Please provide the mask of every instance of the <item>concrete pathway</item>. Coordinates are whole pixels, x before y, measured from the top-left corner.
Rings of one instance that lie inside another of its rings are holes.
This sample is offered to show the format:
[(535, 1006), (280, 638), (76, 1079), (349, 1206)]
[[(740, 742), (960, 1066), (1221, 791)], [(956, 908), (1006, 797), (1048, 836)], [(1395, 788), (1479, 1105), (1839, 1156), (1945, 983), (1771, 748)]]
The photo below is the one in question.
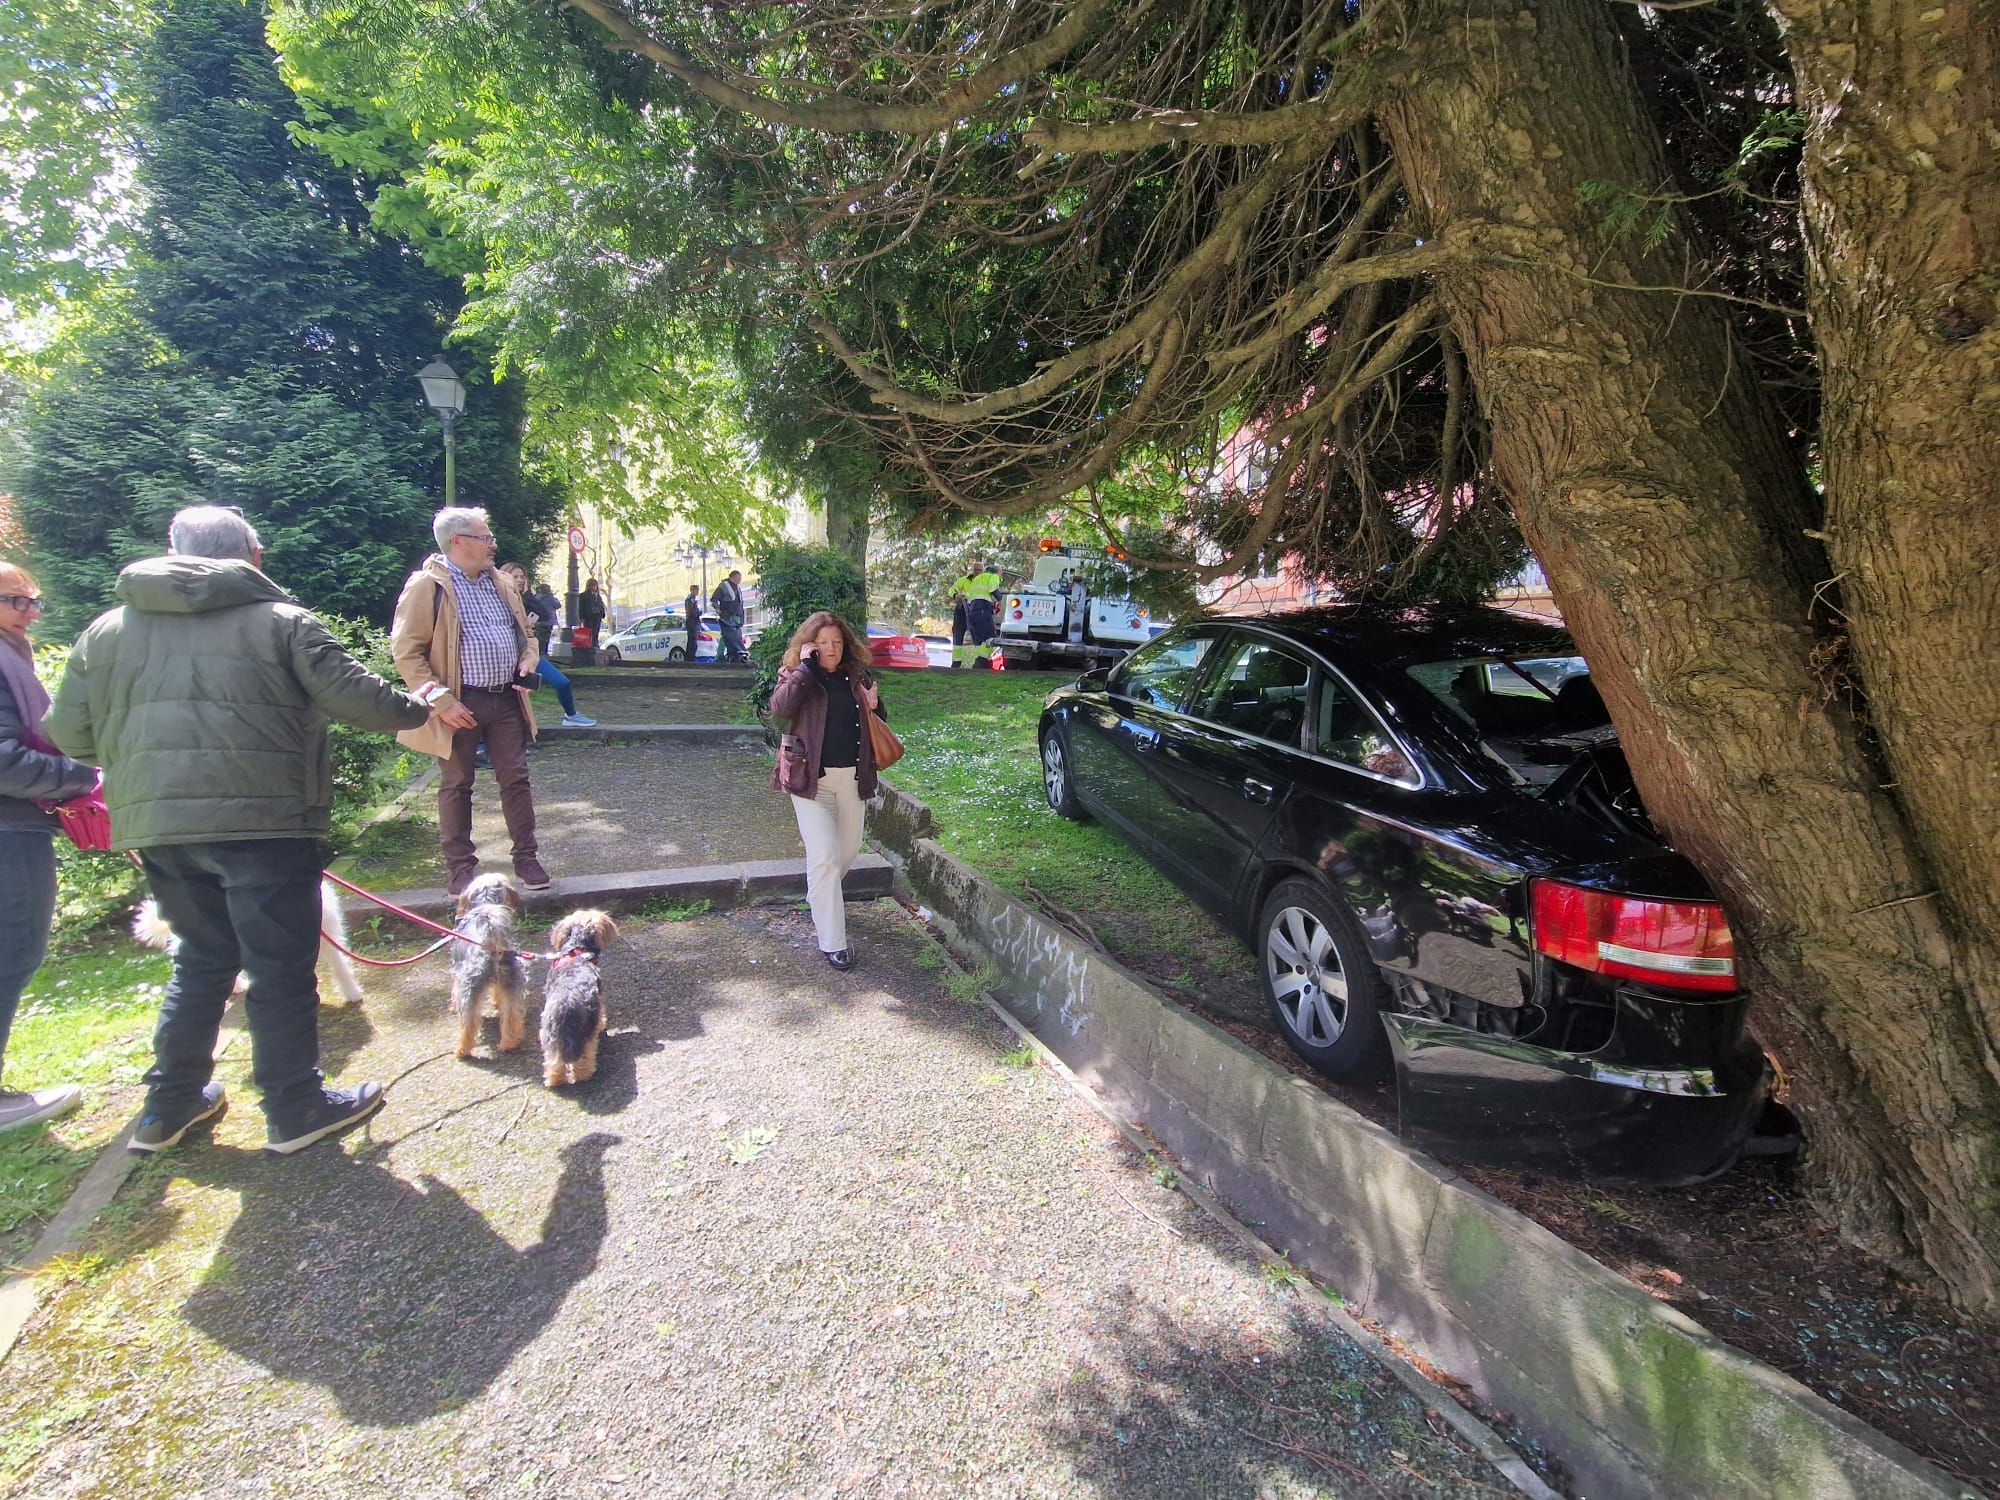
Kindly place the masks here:
[[(671, 920), (633, 918), (603, 969), (612, 1029), (592, 1084), (551, 1093), (528, 1052), (504, 1055), (452, 1058), (441, 967), (369, 973), (364, 1003), (323, 1013), (328, 1070), (392, 1082), (388, 1107), (363, 1131), (285, 1162), (265, 1159), (242, 1047), (221, 1068), (235, 1104), (214, 1135), (144, 1166), (56, 1274), (0, 1385), (0, 1494), (44, 1496), (1486, 1495), (1512, 1493), (1498, 1472), (1327, 1319), (1317, 1294), (1287, 1273), (1267, 1271), (1015, 1041), (901, 906), (881, 901), (851, 907), (856, 970), (828, 969), (795, 902)], [(760, 752), (725, 763), (541, 755), (537, 786), (605, 870), (634, 850), (708, 855), (790, 825), (783, 799), (757, 783)], [(605, 816), (606, 784), (648, 788)], [(574, 868), (579, 838), (548, 851)]]

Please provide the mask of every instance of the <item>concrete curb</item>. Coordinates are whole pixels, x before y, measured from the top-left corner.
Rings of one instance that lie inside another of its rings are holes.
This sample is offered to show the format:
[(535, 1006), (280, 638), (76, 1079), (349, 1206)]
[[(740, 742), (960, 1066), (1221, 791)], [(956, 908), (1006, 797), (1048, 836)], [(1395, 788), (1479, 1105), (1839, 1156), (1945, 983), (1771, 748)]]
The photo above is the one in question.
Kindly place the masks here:
[[(803, 899), (805, 892), (805, 861), (799, 858), (622, 872), (558, 879), (546, 891), (522, 894), (523, 910), (549, 912), (594, 906), (618, 913), (663, 898), (689, 904), (704, 901), (717, 908), (791, 897)], [(850, 901), (892, 894), (893, 866), (879, 854), (864, 850), (842, 885)], [(434, 920), (450, 916), (456, 902), (442, 887), (379, 893), (385, 901)], [(377, 912), (372, 904), (351, 896), (342, 904), (350, 921)]]
[(754, 673), (741, 670), (664, 664), (648, 665), (626, 661), (615, 667), (578, 668), (572, 679), (586, 685), (603, 683), (612, 684), (642, 683), (657, 684), (662, 681), (675, 681), (683, 685), (698, 683), (715, 687), (747, 690), (755, 683)]
[(761, 741), (765, 732), (761, 725), (699, 724), (667, 725), (657, 724), (619, 725), (601, 723), (591, 727), (578, 727), (553, 724), (541, 728), (538, 737), (543, 742), (580, 740), (598, 742), (625, 740), (691, 744), (730, 744)]
[(869, 832), (900, 856), (908, 882), (958, 937), (989, 954), (1000, 968), (1003, 1002), (1076, 1074), (1222, 1190), (1274, 1242), (1499, 1408), (1571, 1466), (1579, 1492), (1593, 1497), (1746, 1496), (1807, 1500), (1976, 1500), (1975, 1492), (1796, 1382), (1728, 1345), (1315, 1087), (1237, 1041), (1007, 895), (934, 843), (930, 810), (885, 784)]

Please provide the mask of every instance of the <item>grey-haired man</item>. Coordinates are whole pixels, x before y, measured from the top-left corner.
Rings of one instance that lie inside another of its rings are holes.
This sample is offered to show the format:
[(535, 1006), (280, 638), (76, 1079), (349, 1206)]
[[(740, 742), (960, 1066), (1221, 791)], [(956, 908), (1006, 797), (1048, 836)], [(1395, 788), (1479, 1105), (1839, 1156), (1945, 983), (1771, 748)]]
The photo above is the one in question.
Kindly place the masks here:
[(407, 747), (437, 756), (443, 762), (438, 794), (440, 832), (450, 894), (461, 894), (479, 869), (472, 833), (474, 758), (482, 737), (499, 787), (516, 876), (525, 891), (544, 891), (552, 882), (539, 860), (535, 813), (526, 756), (536, 728), (526, 689), (516, 686), (517, 676), (535, 673), (540, 655), (532, 624), (512, 580), (494, 567), (495, 539), (485, 509), (455, 506), (436, 513), (432, 532), (440, 550), (409, 576), (396, 607), (391, 647), (396, 666), (410, 688), (429, 681), (442, 685), (441, 710), (433, 722), (398, 736)]
[(169, 530), (169, 554), (124, 568), (116, 588), (123, 605), (99, 617), (78, 639), (44, 728), (67, 754), (103, 765), (115, 847), (136, 850), (161, 913), (180, 939), (155, 1034), (147, 1102), (129, 1147), (142, 1154), (166, 1149), (225, 1108), (223, 1085), (212, 1080), (212, 1057), (223, 1012), (239, 970), (249, 978), (245, 1009), (271, 1153), (289, 1155), (366, 1117), (383, 1102), (380, 1085), (328, 1089), (318, 1068), (316, 960), (321, 916), (319, 841), (330, 828), (331, 784), (325, 726), (329, 716), (375, 732), (408, 729), (429, 717), (424, 702), (375, 676), (344, 650), (321, 622), (261, 572), (262, 549), (255, 531), (235, 510), (197, 506), (178, 513)]

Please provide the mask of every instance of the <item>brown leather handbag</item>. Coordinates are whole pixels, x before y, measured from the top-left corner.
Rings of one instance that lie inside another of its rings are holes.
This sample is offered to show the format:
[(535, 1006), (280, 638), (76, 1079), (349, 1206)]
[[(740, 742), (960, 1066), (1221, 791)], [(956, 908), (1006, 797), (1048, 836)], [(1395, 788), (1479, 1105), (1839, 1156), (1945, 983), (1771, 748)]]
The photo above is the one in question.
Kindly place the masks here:
[(879, 715), (871, 711), (864, 714), (873, 754), (875, 768), (879, 772), (896, 763), (905, 754), (905, 747), (897, 735)]

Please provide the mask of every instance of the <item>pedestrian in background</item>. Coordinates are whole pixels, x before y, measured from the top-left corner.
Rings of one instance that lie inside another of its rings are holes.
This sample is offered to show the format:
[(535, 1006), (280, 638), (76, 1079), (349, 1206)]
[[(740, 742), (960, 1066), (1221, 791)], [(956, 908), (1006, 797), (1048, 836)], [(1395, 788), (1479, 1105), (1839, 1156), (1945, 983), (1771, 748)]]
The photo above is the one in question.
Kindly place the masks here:
[(578, 712), (571, 680), (550, 657), (548, 649), (553, 630), (561, 615), (561, 606), (546, 583), (531, 587), (522, 565), (511, 563), (502, 566), (501, 571), (512, 579), (533, 622), (539, 656), (538, 669), (540, 675), (556, 694), (563, 710), (562, 725), (569, 727), (593, 727), (597, 721)]
[[(9, 888), (0, 898), (0, 1070), (20, 996), (46, 955), (58, 893), (54, 817), (44, 806), (86, 794), (98, 784), (97, 767), (62, 755), (44, 735), (43, 722), (51, 701), (36, 674), (27, 631), (43, 610), (36, 578), (19, 566), (0, 559), (0, 865), (7, 873)], [(0, 1132), (58, 1118), (77, 1107), (82, 1093), (75, 1084), (60, 1084), (31, 1090), (0, 1087)]]
[(140, 1154), (165, 1150), (225, 1108), (224, 1088), (211, 1075), (222, 1015), (239, 971), (249, 977), (244, 1006), (271, 1154), (290, 1155), (365, 1118), (383, 1102), (381, 1085), (328, 1089), (319, 1068), (317, 960), (320, 947), (322, 839), (329, 830), (332, 798), (326, 731), (328, 717), (371, 731), (407, 730), (426, 721), (437, 684), (424, 681), (421, 695), (405, 694), (355, 661), (320, 622), (261, 571), (262, 550), (255, 530), (235, 510), (195, 506), (171, 521), (168, 555), (129, 565), (116, 583), (123, 605), (97, 618), (75, 644), (46, 724), (50, 737), (76, 759), (101, 761), (115, 847), (136, 850), (159, 910), (179, 940), (155, 1035), (146, 1106), (128, 1146)]
[(475, 754), (483, 738), (499, 787), (515, 873), (524, 891), (543, 891), (552, 883), (540, 861), (526, 750), (536, 731), (528, 690), (516, 679), (536, 672), (540, 660), (531, 623), (511, 580), (492, 567), (495, 540), (484, 509), (452, 506), (437, 513), (432, 530), (440, 550), (409, 576), (396, 606), (391, 643), (396, 666), (410, 688), (431, 681), (444, 688), (443, 706), (432, 722), (398, 736), (407, 747), (440, 757), (443, 762), (438, 791), (439, 826), (449, 894), (460, 895), (479, 869), (472, 833), (472, 796)]
[(742, 634), (745, 616), (742, 588), (742, 574), (740, 570), (731, 570), (726, 579), (716, 587), (711, 601), (719, 618), (721, 639), (721, 653), (724, 659), (733, 663), (747, 663), (748, 657)]
[(591, 578), (587, 582), (578, 602), (578, 613), (581, 623), (588, 629), (591, 649), (597, 648), (603, 622), (607, 615), (607, 607), (597, 579)]
[(877, 793), (877, 775), (873, 747), (861, 715), (873, 712), (886, 720), (876, 685), (866, 668), (867, 648), (853, 628), (833, 612), (821, 610), (808, 617), (787, 643), (769, 710), (784, 728), (774, 786), (789, 792), (806, 853), (807, 895), (819, 948), (829, 964), (840, 971), (853, 967), (846, 929), (842, 882), (860, 851), (865, 801)]
[(689, 664), (697, 663), (697, 657), (701, 610), (700, 599), (697, 586), (691, 582), (684, 604), (687, 637), (686, 659)]

